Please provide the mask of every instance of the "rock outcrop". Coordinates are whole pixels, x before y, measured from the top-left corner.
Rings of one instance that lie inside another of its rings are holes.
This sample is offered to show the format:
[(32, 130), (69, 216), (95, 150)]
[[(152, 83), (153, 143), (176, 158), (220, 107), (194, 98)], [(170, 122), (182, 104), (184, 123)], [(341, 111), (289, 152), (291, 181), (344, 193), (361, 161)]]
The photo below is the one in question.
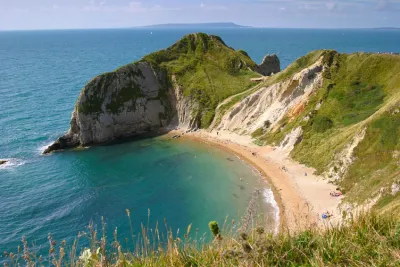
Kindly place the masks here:
[(191, 97), (185, 97), (182, 86), (179, 85), (176, 79), (175, 75), (172, 75), (173, 89), (174, 87), (173, 93), (174, 92), (172, 100), (172, 104), (176, 113), (174, 118), (171, 123), (170, 127), (175, 127), (186, 129), (196, 129), (200, 128), (200, 121), (199, 114), (195, 111), (199, 110), (199, 104), (196, 100)]
[[(178, 127), (191, 129), (204, 128), (208, 126), (212, 119), (218, 102), (230, 95), (246, 90), (251, 83), (250, 79), (255, 74), (251, 69), (256, 65), (244, 51), (236, 51), (228, 46), (217, 36), (208, 35), (201, 33), (187, 35), (167, 49), (156, 52), (146, 56), (142, 60), (122, 67), (114, 71), (97, 76), (82, 89), (72, 114), (69, 131), (45, 150), (45, 154), (57, 150), (102, 143), (146, 133), (156, 133), (160, 128), (171, 129)], [(227, 90), (225, 81), (232, 81), (232, 86)]]
[(276, 73), (280, 72), (280, 61), (277, 55), (275, 54), (271, 55), (266, 55), (263, 59), (263, 60), (261, 64), (256, 66), (255, 69), (255, 71), (263, 75), (264, 76), (269, 76)]
[(139, 62), (130, 64), (110, 73), (103, 74), (95, 78), (84, 87), (79, 97), (72, 115), (69, 131), (43, 152), (48, 153), (52, 151), (79, 146), (83, 146), (111, 141), (117, 139), (129, 137), (146, 132), (155, 131), (161, 127), (168, 125), (172, 119), (175, 113), (171, 104), (170, 90), (171, 90), (166, 71), (154, 69), (149, 62)]
[(0, 165), (6, 164), (8, 161), (4, 160), (0, 160)]

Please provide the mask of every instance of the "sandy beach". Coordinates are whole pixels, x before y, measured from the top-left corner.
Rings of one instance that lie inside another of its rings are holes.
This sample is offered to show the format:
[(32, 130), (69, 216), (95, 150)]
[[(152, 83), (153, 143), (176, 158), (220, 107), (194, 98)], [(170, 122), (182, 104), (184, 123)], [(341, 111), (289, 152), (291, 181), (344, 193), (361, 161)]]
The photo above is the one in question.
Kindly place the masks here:
[[(330, 184), (320, 176), (314, 175), (314, 169), (308, 167), (291, 160), (287, 152), (274, 147), (266, 146), (261, 147), (253, 144), (251, 138), (247, 136), (242, 136), (228, 132), (213, 132), (201, 131), (186, 133), (179, 130), (168, 133), (171, 135), (182, 135), (183, 138), (188, 138), (218, 146), (233, 153), (259, 170), (272, 187), (275, 198), (279, 206), (281, 219), (280, 226), (291, 231), (302, 229), (311, 225), (317, 225), (321, 227), (339, 222), (340, 220), (340, 212), (338, 208), (341, 201), (341, 197), (334, 197), (330, 196), (330, 192), (335, 191), (336, 186)], [(333, 215), (330, 219), (322, 219), (322, 214), (328, 211)]]

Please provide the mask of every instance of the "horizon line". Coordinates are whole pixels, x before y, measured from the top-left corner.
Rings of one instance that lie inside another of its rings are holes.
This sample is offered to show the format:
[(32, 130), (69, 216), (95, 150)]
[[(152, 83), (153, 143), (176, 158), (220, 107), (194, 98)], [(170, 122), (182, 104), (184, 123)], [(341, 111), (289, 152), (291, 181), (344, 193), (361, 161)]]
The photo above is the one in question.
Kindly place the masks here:
[[(184, 23), (169, 23), (167, 24), (161, 24), (141, 26), (116, 27), (112, 27), (86, 28), (53, 28), (55, 29), (48, 28), (26, 29), (0, 29), (0, 32), (16, 32), (39, 31), (56, 31), (89, 30), (130, 30), (141, 29), (139, 30), (150, 29), (164, 30), (173, 29), (191, 29), (190, 27), (185, 28), (179, 27), (161, 28), (156, 26), (165, 25), (184, 25)], [(323, 28), (313, 27), (277, 27), (255, 26), (249, 26), (237, 25), (240, 27), (214, 27), (205, 29), (205, 30), (212, 29), (278, 29), (287, 30), (291, 29), (302, 30), (369, 30), (367, 29), (374, 30), (384, 29), (400, 30), (400, 27), (393, 27), (389, 26), (383, 27), (330, 27)], [(189, 25), (202, 24), (216, 24), (214, 23), (185, 23)], [(199, 29), (197, 27), (193, 27), (192, 29)]]

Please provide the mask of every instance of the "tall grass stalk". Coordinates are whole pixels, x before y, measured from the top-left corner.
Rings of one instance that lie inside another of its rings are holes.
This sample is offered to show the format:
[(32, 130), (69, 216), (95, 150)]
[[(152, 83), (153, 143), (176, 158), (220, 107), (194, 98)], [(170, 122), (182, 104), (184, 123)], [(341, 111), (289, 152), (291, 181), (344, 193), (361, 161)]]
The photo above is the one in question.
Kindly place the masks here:
[[(199, 236), (197, 231), (193, 238), (191, 237), (192, 225), (189, 225), (184, 233), (183, 239), (179, 237), (179, 232), (172, 231), (164, 220), (166, 232), (160, 231), (158, 222), (153, 230), (142, 224), (141, 234), (136, 239), (135, 247), (131, 250), (131, 245), (125, 247), (117, 240), (117, 228), (114, 232), (114, 241), (108, 242), (103, 221), (102, 226), (102, 233), (100, 237), (91, 223), (88, 234), (80, 234), (70, 246), (64, 241), (59, 243), (49, 234), (49, 254), (44, 257), (36, 255), (37, 248), (30, 247), (26, 238), (22, 238), (22, 246), (15, 252), (4, 252), (4, 266), (123, 266), (400, 266), (400, 222), (391, 216), (385, 217), (370, 213), (356, 216), (349, 216), (346, 221), (339, 225), (329, 225), (324, 229), (311, 226), (307, 229), (294, 233), (284, 229), (277, 234), (267, 230), (256, 223), (245, 231), (238, 231), (237, 227), (244, 229), (233, 221), (229, 222), (227, 217), (221, 231), (222, 238), (216, 238), (212, 241), (207, 241), (206, 234)], [(88, 240), (89, 248), (79, 248), (79, 241), (83, 238)]]

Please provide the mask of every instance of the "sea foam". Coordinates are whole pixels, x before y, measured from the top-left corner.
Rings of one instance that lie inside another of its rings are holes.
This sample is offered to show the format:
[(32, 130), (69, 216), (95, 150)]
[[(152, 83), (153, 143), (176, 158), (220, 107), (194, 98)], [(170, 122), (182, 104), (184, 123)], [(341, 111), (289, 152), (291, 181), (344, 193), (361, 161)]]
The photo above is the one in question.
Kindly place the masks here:
[(263, 195), (262, 195), (265, 202), (269, 203), (273, 208), (273, 214), (276, 227), (275, 228), (275, 234), (278, 232), (280, 219), (279, 207), (274, 197), (274, 195), (271, 189), (266, 189), (263, 191)]
[(1, 160), (3, 160), (8, 161), (4, 164), (0, 165), (0, 170), (5, 169), (12, 169), (18, 166), (21, 166), (25, 164), (26, 162), (24, 160), (13, 158), (10, 158), (6, 159), (0, 159)]

